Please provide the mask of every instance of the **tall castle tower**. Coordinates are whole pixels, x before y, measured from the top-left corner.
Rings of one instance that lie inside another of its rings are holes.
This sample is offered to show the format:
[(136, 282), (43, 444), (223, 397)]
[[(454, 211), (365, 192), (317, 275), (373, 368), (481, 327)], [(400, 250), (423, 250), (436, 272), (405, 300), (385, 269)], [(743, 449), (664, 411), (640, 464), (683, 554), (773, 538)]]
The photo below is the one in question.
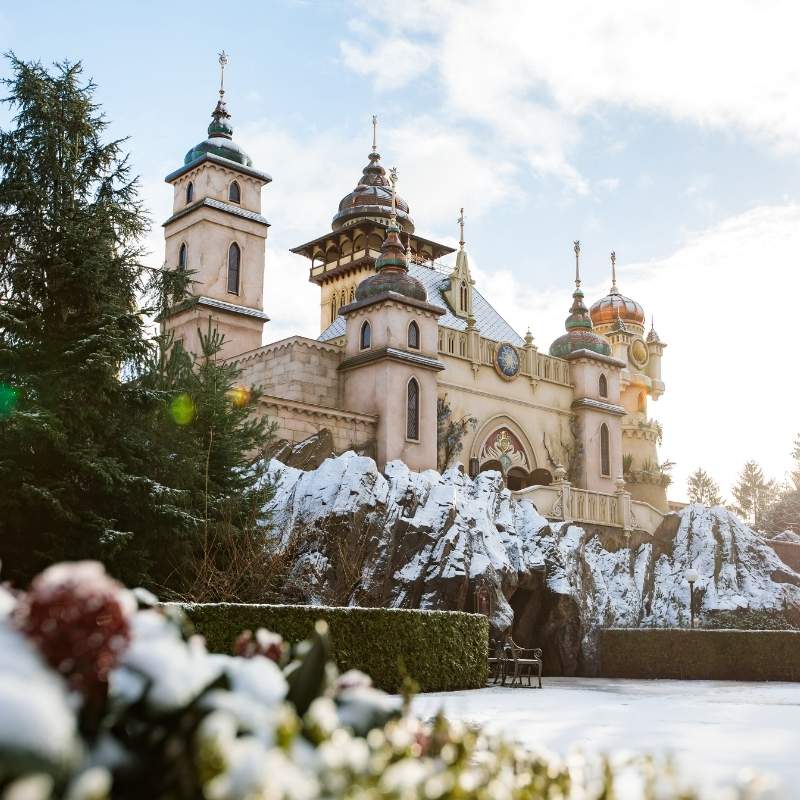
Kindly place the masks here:
[(166, 265), (194, 272), (189, 299), (172, 310), (162, 323), (188, 351), (198, 355), (201, 351), (199, 332), (205, 332), (210, 322), (225, 336), (221, 357), (230, 357), (261, 346), (263, 325), (268, 319), (263, 310), (263, 290), (268, 223), (261, 213), (261, 189), (272, 180), (270, 176), (253, 168), (251, 158), (232, 140), (233, 131), (224, 98), (224, 70), (228, 56), (220, 53), (221, 75), (219, 97), (208, 130), (208, 137), (186, 153), (183, 166), (164, 178), (174, 189), (173, 214), (164, 224)]
[(609, 340), (615, 357), (625, 364), (620, 376), (620, 401), (626, 412), (622, 426), (623, 456), (626, 462), (625, 471), (629, 491), (634, 499), (647, 502), (661, 510), (667, 510), (666, 489), (659, 467), (657, 447), (661, 436), (661, 429), (657, 422), (649, 418), (649, 399), (657, 400), (665, 390), (661, 372), (661, 358), (666, 344), (661, 342), (653, 327), (645, 339), (645, 312), (639, 303), (621, 294), (617, 286), (616, 271), (616, 254), (611, 252), (612, 283), (609, 293), (591, 306), (590, 314), (595, 330)]
[[(380, 256), (382, 244), (387, 234), (392, 210), (392, 186), (377, 150), (377, 118), (373, 116), (373, 141), (367, 164), (355, 188), (342, 199), (332, 221), (331, 232), (292, 249), (293, 253), (305, 256), (311, 261), (310, 281), (320, 286), (320, 330), (324, 331), (337, 318), (340, 308), (354, 302), (356, 287), (376, 270), (375, 263)], [(407, 202), (397, 195), (394, 208), (395, 220), (407, 247), (409, 260), (431, 264), (436, 260), (455, 251), (451, 247), (423, 238), (415, 233), (415, 226)]]

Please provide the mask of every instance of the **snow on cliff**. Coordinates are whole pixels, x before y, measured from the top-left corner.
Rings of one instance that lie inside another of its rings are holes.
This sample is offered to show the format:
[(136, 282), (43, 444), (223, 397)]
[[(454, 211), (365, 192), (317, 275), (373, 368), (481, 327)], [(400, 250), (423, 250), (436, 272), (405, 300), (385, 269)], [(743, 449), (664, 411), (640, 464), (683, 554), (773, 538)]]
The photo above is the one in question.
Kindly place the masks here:
[(691, 506), (669, 517), (653, 537), (637, 536), (627, 545), (621, 533), (548, 522), (528, 501), (515, 501), (496, 472), (483, 473), (473, 480), (457, 471), (412, 473), (401, 461), (390, 462), (382, 475), (372, 459), (350, 452), (325, 460), (316, 470), (302, 471), (272, 460), (269, 474), (278, 489), (264, 513), (276, 538), (294, 554), (293, 586), (301, 586), (305, 603), (473, 610), (475, 591), (480, 582), (488, 586), (493, 596), (492, 628), (498, 633), (512, 627), (519, 643), (543, 646), (550, 668), (570, 674), (593, 671), (595, 634), (600, 626), (680, 626), (688, 623), (688, 587), (684, 576), (690, 565), (699, 571), (698, 607), (702, 616), (740, 609), (778, 613), (800, 620), (800, 575), (786, 566), (764, 540), (722, 507)]

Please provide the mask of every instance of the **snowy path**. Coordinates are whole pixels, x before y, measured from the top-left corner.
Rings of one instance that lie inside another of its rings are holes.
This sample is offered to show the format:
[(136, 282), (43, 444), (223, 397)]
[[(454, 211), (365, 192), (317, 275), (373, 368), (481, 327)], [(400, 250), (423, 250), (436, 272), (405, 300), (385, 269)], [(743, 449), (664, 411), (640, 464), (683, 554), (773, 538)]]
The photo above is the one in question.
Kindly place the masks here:
[(776, 777), (783, 787), (777, 796), (800, 799), (800, 683), (754, 683), (662, 680), (658, 681), (563, 678), (549, 678), (543, 691), (492, 687), (481, 690), (421, 695), (414, 700), (414, 711), (424, 716), (434, 715), (441, 707), (450, 718), (485, 724), (527, 743), (563, 754), (576, 747), (586, 752), (632, 751), (674, 755), (681, 768), (693, 773), (704, 787), (730, 783), (743, 768), (751, 767)]

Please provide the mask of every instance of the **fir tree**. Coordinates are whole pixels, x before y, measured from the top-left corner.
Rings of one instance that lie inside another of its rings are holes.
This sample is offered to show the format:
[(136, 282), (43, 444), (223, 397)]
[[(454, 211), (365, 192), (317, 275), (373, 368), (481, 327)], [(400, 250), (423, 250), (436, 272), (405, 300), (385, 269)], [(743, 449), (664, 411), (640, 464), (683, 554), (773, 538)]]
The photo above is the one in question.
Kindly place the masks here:
[(741, 471), (737, 482), (732, 488), (734, 503), (731, 509), (738, 514), (757, 530), (763, 530), (766, 522), (766, 513), (778, 497), (778, 487), (775, 481), (766, 479), (760, 466), (754, 461), (748, 461)]
[(687, 490), (690, 503), (700, 503), (707, 506), (714, 506), (722, 504), (722, 500), (718, 484), (703, 469), (699, 468), (688, 478)]

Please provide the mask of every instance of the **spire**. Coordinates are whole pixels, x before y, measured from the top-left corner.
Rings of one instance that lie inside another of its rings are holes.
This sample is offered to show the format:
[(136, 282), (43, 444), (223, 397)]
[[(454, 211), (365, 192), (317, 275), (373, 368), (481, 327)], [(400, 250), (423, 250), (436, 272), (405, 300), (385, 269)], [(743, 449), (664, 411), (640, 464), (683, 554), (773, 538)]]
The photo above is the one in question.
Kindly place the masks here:
[(651, 317), (651, 328), (648, 334), (647, 339), (647, 343), (660, 343), (660, 339), (657, 333), (654, 328), (654, 317)]
[(611, 251), (610, 257), (611, 261), (612, 273), (612, 284), (610, 294), (620, 294), (617, 287), (616, 276), (616, 256), (615, 251)]
[(459, 242), (460, 248), (463, 251), (465, 243), (464, 236), (464, 225), (465, 221), (464, 212), (463, 206), (460, 210), (460, 215), (457, 221), (459, 225), (460, 229), (460, 238)]
[(390, 171), (390, 182), (392, 199), (390, 221), (385, 238), (382, 243), (380, 256), (375, 260), (375, 269), (380, 272), (386, 269), (407, 271), (408, 267), (406, 250), (400, 237), (400, 229), (397, 221), (396, 208), (396, 186), (398, 178), (397, 167), (392, 167)]
[(373, 138), (372, 141), (372, 153), (377, 153), (377, 125), (378, 119), (376, 115), (372, 115)]
[(224, 98), (225, 93), (224, 88), (224, 70), (229, 60), (228, 55), (223, 51), (218, 54), (218, 60), (220, 67), (220, 80), (219, 97), (215, 108), (212, 114), (212, 121), (208, 128), (208, 133), (209, 137), (213, 137), (232, 138), (232, 127), (230, 123), (231, 116), (227, 110)]
[(575, 290), (573, 294), (573, 302), (570, 310), (570, 314), (565, 322), (565, 326), (568, 331), (574, 328), (583, 328), (592, 329), (592, 324), (586, 307), (583, 301), (584, 295), (581, 289), (580, 268), (579, 262), (581, 249), (579, 239), (573, 242), (573, 248), (575, 255)]

